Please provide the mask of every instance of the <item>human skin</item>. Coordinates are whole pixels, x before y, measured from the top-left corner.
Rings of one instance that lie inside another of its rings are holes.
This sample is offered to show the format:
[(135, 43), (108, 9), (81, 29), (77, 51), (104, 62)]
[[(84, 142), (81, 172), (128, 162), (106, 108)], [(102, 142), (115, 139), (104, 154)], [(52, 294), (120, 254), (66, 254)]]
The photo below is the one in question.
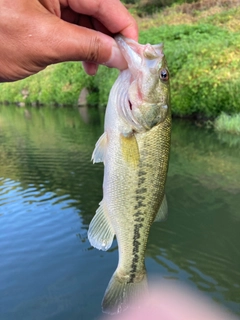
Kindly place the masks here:
[[(149, 294), (143, 296), (138, 300), (132, 303), (132, 308), (114, 317), (117, 320), (131, 320), (135, 319), (142, 320), (217, 320), (239, 320), (239, 318), (224, 309), (219, 305), (209, 300), (204, 296), (182, 285), (172, 283), (171, 281), (162, 282), (158, 283), (158, 279), (153, 287), (151, 285)], [(102, 320), (111, 320), (113, 317), (103, 317)]]
[(16, 0), (0, 0), (0, 81), (13, 81), (25, 78), (44, 69), (46, 67), (51, 64), (67, 61), (82, 61), (86, 72), (91, 75), (95, 74), (97, 70), (98, 64), (103, 64), (109, 67), (114, 67), (121, 70), (127, 67), (126, 62), (121, 54), (113, 37), (114, 34), (120, 33), (129, 38), (137, 40), (138, 36), (138, 32), (136, 22), (119, 0)]

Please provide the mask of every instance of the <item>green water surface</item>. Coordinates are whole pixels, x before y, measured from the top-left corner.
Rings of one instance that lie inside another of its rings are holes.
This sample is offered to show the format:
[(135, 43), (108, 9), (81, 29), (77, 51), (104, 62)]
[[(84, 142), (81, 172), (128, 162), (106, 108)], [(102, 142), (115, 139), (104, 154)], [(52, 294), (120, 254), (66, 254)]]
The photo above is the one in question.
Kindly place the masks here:
[[(97, 319), (101, 316), (101, 301), (108, 282), (117, 265), (118, 254), (116, 240), (109, 252), (102, 252), (92, 248), (87, 240), (87, 228), (102, 197), (103, 164), (93, 165), (90, 160), (95, 143), (102, 132), (104, 115), (98, 109), (72, 108), (19, 108), (15, 106), (0, 106), (0, 320)], [(240, 142), (240, 138), (217, 134), (184, 121), (174, 121), (173, 125), (170, 163), (166, 191), (169, 208), (169, 218), (163, 223), (154, 223), (151, 230), (146, 255), (146, 264), (149, 276), (155, 275), (160, 278), (175, 279), (202, 292), (236, 314), (240, 315)]]

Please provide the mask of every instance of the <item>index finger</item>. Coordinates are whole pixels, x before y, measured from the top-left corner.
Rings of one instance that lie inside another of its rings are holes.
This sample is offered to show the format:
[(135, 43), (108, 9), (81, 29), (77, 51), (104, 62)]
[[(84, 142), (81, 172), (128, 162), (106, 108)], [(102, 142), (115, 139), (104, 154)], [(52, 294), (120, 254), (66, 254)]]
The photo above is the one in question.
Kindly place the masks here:
[(135, 20), (124, 6), (119, 0), (60, 0), (61, 6), (69, 6), (75, 12), (94, 17), (98, 20), (113, 34), (120, 33), (126, 37), (138, 41), (138, 29), (137, 24)]

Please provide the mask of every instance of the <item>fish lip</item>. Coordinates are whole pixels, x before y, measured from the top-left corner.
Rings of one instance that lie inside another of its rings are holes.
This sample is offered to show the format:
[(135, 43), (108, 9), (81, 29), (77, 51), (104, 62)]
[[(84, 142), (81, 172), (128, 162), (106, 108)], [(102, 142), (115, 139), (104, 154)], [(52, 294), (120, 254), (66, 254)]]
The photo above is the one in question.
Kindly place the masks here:
[(130, 69), (134, 69), (136, 68), (136, 64), (139, 68), (140, 67), (142, 60), (142, 58), (137, 49), (137, 46), (142, 46), (133, 40), (125, 37), (121, 35), (117, 35), (115, 38), (115, 42), (116, 41), (119, 48), (124, 57), (127, 62), (129, 70)]
[[(146, 44), (142, 45), (132, 39), (124, 37), (123, 35), (119, 34), (115, 36), (115, 40), (119, 47), (124, 57), (128, 63), (141, 63), (143, 59), (152, 60), (161, 58), (164, 56), (163, 51), (163, 45), (162, 43), (154, 45)], [(137, 61), (133, 61), (134, 57)]]
[(140, 44), (132, 39), (127, 38), (121, 35), (115, 36), (115, 40), (118, 46), (128, 65), (128, 68), (135, 79), (139, 77), (139, 70), (150, 70), (151, 73), (154, 74), (154, 70), (158, 69), (164, 56), (163, 49), (163, 45), (162, 43), (154, 45), (149, 44)]
[(131, 46), (135, 47), (133, 46), (146, 46), (144, 45), (143, 45), (132, 39), (126, 37), (120, 34), (119, 34), (115, 36), (115, 40), (120, 48), (124, 47), (126, 45), (131, 47)]

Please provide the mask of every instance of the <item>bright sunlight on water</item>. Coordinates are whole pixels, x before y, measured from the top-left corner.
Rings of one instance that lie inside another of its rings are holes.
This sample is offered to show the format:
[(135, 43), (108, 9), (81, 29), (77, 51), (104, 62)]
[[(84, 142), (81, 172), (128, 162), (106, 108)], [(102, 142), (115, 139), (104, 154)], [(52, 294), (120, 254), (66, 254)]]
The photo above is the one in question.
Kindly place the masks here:
[[(90, 160), (94, 146), (103, 129), (103, 114), (96, 110), (65, 108), (18, 108), (14, 106), (0, 106), (0, 298), (0, 320), (33, 320), (98, 319), (101, 315), (101, 301), (108, 282), (117, 265), (117, 246), (116, 241), (108, 252), (102, 252), (92, 248), (87, 240), (87, 228), (102, 197), (103, 164), (92, 164)], [(240, 138), (217, 134), (209, 130), (203, 129), (183, 121), (173, 121), (171, 157), (166, 191), (169, 208), (169, 216), (166, 222), (156, 223), (152, 226), (146, 256), (148, 275), (156, 275), (161, 278), (176, 279), (202, 292), (236, 314), (240, 315), (240, 160)]]

